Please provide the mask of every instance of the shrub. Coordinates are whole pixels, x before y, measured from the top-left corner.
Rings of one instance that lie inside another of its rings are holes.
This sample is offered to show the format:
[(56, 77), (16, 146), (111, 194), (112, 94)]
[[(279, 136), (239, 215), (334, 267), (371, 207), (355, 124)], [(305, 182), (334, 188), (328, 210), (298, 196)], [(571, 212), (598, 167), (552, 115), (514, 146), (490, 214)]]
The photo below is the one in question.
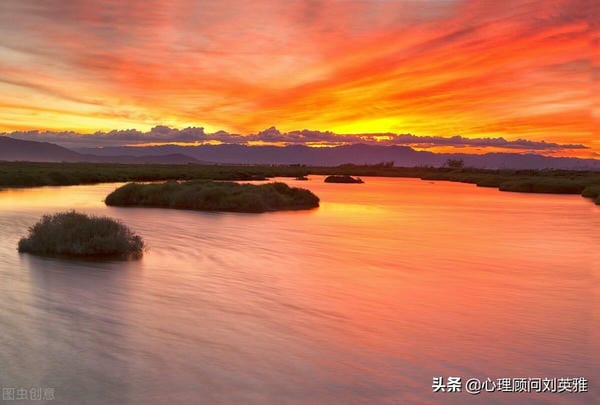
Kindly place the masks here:
[(28, 253), (45, 256), (58, 256), (82, 258), (116, 258), (120, 259), (139, 258), (143, 255), (144, 245), (142, 238), (134, 233), (127, 227), (119, 221), (106, 217), (90, 216), (72, 211), (50, 215), (46, 215), (37, 223), (29, 228), (29, 235), (19, 241), (18, 248), (19, 252)]
[(463, 159), (459, 158), (455, 159), (451, 159), (451, 158), (447, 160), (445, 164), (446, 167), (456, 169), (460, 169), (464, 168), (465, 165)]

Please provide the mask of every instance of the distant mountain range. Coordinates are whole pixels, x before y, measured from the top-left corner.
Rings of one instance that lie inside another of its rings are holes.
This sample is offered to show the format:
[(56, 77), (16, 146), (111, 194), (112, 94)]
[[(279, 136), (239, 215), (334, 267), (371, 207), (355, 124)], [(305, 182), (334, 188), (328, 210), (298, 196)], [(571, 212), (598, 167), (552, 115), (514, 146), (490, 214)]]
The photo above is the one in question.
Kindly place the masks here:
[(322, 148), (316, 148), (298, 145), (280, 147), (276, 146), (250, 146), (235, 144), (184, 146), (170, 145), (146, 147), (114, 147), (75, 149), (80, 153), (105, 157), (132, 156), (140, 158), (147, 156), (160, 156), (180, 154), (205, 162), (241, 164), (302, 164), (318, 166), (335, 166), (346, 163), (363, 164), (372, 164), (393, 161), (396, 166), (443, 166), (448, 159), (463, 159), (465, 165), (471, 167), (495, 169), (503, 168), (524, 169), (547, 169), (600, 170), (600, 160), (571, 158), (559, 158), (530, 154), (504, 153), (490, 153), (481, 155), (463, 154), (440, 154), (424, 151), (418, 151), (406, 146), (381, 146), (361, 144)]
[(206, 163), (184, 154), (178, 153), (172, 153), (156, 155), (147, 155), (137, 156), (132, 154), (128, 155), (99, 155), (87, 153), (80, 153), (51, 143), (20, 140), (4, 136), (0, 136), (0, 161), (24, 161), (47, 162), (79, 162), (112, 163), (153, 164), (169, 164)]
[(81, 154), (51, 143), (19, 140), (4, 136), (0, 136), (0, 160), (9, 161), (28, 161), (51, 162), (67, 162), (76, 161), (83, 158)]
[(117, 147), (69, 149), (50, 143), (19, 140), (0, 135), (0, 160), (9, 161), (131, 163), (177, 164), (200, 163), (243, 164), (302, 164), (320, 166), (335, 166), (346, 163), (363, 164), (373, 164), (393, 161), (396, 166), (443, 166), (448, 159), (463, 159), (466, 166), (479, 168), (498, 169), (506, 168), (519, 169), (553, 169), (600, 170), (600, 160), (550, 157), (532, 154), (502, 153), (490, 153), (481, 155), (463, 154), (439, 154), (423, 151), (417, 151), (407, 146), (382, 146), (358, 144), (325, 148), (313, 148), (301, 145), (285, 146), (250, 146), (235, 144), (189, 146), (168, 145), (147, 147)]

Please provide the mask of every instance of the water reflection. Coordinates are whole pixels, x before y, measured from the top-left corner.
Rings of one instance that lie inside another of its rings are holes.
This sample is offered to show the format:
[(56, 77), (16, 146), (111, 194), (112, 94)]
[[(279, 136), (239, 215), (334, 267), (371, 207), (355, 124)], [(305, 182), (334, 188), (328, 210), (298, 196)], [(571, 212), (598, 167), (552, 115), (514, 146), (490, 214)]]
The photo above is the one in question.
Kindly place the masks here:
[[(25, 335), (35, 336), (35, 351), (30, 347), (23, 347), (25, 352), (19, 359), (20, 367), (31, 372), (26, 376), (31, 386), (55, 387), (57, 400), (65, 399), (65, 393), (71, 398), (103, 398), (108, 402), (116, 403), (128, 399), (128, 364), (126, 349), (129, 345), (126, 341), (127, 320), (114, 315), (126, 311), (125, 300), (130, 289), (128, 272), (139, 270), (139, 263), (99, 263), (80, 261), (72, 262), (56, 259), (39, 258), (28, 255), (20, 255), (21, 264), (28, 269), (34, 300), (31, 304), (32, 310), (27, 322), (32, 330)], [(18, 381), (23, 385), (21, 375)]]
[[(106, 207), (100, 202), (116, 185), (47, 188), (27, 191), (28, 197), (22, 200), (0, 193), (0, 345), (0, 382), (15, 386), (55, 386), (57, 399), (69, 403), (195, 403), (199, 402), (352, 403), (417, 403), (442, 401), (430, 391), (433, 375), (472, 377), (586, 376), (593, 381), (598, 378), (598, 253), (600, 210), (579, 197), (509, 194), (462, 184), (374, 178), (361, 185), (325, 184), (316, 176), (309, 182), (290, 182), (313, 190), (323, 200), (319, 210), (253, 215)], [(121, 219), (146, 239), (150, 249), (140, 262), (70, 262), (17, 254), (16, 241), (41, 214), (70, 208), (75, 203), (83, 212), (107, 214)], [(556, 403), (591, 403), (599, 397), (597, 391), (586, 396), (567, 394), (529, 398)], [(447, 394), (443, 402), (460, 403), (478, 398)], [(512, 403), (515, 399), (507, 393), (487, 398), (500, 403)]]

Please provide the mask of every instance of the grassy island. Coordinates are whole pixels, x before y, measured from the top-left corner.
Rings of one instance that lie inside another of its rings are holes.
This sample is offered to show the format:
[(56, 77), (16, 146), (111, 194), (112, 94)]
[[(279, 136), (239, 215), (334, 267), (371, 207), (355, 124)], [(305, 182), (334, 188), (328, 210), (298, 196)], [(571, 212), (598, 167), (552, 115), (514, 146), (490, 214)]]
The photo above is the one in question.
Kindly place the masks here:
[(18, 248), (19, 252), (45, 256), (51, 256), (77, 258), (104, 259), (137, 259), (143, 255), (144, 245), (142, 238), (134, 233), (127, 227), (119, 221), (106, 217), (89, 216), (72, 211), (50, 215), (46, 215), (37, 223), (29, 229), (29, 235), (19, 241)]
[(284, 183), (271, 183), (259, 185), (249, 184), (240, 184), (233, 182), (203, 181), (192, 181), (184, 182), (171, 181), (160, 184), (148, 184), (130, 183), (117, 189), (106, 197), (105, 203), (110, 206), (126, 206), (153, 207), (210, 211), (257, 213), (273, 211), (311, 209), (319, 206), (319, 198), (308, 190), (290, 187)]
[(364, 183), (364, 182), (361, 178), (357, 178), (347, 175), (330, 175), (325, 178), (324, 182), (331, 183), (336, 183), (357, 184)]

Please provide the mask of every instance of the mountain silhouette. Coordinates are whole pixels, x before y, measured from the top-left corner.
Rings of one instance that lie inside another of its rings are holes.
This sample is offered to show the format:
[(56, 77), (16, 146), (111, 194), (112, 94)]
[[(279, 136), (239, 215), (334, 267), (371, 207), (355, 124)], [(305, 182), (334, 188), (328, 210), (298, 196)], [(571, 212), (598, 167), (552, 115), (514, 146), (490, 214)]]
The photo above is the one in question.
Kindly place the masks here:
[(84, 160), (84, 157), (78, 153), (51, 143), (19, 140), (4, 136), (0, 136), (0, 160), (9, 161), (27, 161), (50, 162), (72, 162)]
[(152, 164), (185, 164), (189, 163), (204, 164), (210, 163), (231, 164), (301, 164), (319, 166), (334, 166), (350, 163), (359, 165), (393, 161), (396, 166), (412, 167), (417, 166), (443, 166), (448, 159), (462, 159), (467, 167), (494, 169), (551, 169), (600, 170), (600, 160), (563, 157), (551, 157), (533, 154), (503, 153), (489, 153), (480, 155), (437, 153), (418, 151), (406, 146), (384, 146), (357, 144), (325, 148), (313, 148), (301, 145), (281, 146), (251, 146), (236, 144), (206, 145), (192, 146), (167, 145), (146, 147), (117, 147), (68, 149), (52, 143), (20, 140), (0, 135), (0, 161), (76, 162)]
[(359, 165), (393, 161), (396, 166), (412, 167), (417, 166), (443, 166), (448, 159), (462, 159), (467, 167), (495, 169), (553, 169), (600, 170), (600, 160), (559, 157), (551, 157), (533, 154), (505, 153), (489, 153), (480, 155), (466, 154), (441, 154), (424, 151), (418, 151), (406, 146), (384, 146), (357, 144), (325, 148), (313, 148), (302, 145), (281, 146), (251, 146), (235, 144), (191, 146), (167, 145), (147, 147), (113, 147), (77, 149), (78, 152), (102, 156), (157, 156), (177, 153), (186, 155), (202, 161), (229, 164), (302, 164), (318, 166), (336, 166), (342, 164), (351, 163)]
[(176, 153), (160, 154), (155, 156), (151, 155), (136, 156), (132, 155), (116, 155), (100, 156), (92, 154), (80, 153), (60, 146), (52, 143), (20, 140), (4, 136), (0, 136), (0, 161), (24, 161), (47, 162), (79, 162), (112, 163), (153, 164), (169, 164), (204, 163), (186, 154)]

